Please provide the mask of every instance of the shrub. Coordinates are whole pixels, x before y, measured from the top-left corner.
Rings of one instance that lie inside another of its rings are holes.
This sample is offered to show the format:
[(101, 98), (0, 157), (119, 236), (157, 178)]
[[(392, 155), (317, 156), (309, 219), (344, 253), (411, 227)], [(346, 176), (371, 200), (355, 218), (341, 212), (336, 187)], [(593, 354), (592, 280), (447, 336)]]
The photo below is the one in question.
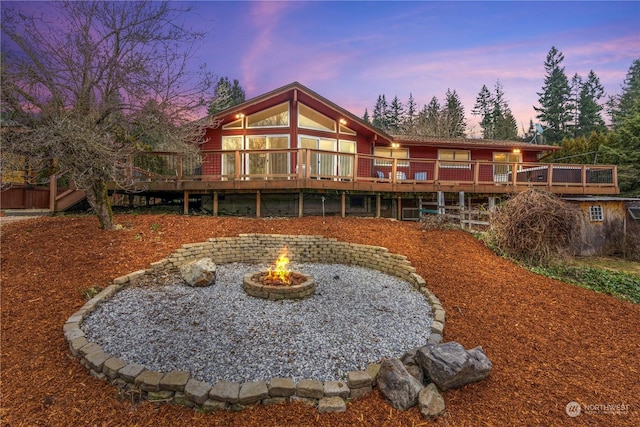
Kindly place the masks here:
[(545, 265), (554, 260), (560, 260), (575, 253), (579, 245), (581, 233), (581, 226), (584, 215), (577, 207), (560, 199), (552, 194), (535, 190), (527, 190), (514, 196), (502, 204), (491, 214), (490, 219), (489, 239), (496, 248), (510, 257), (531, 265)]

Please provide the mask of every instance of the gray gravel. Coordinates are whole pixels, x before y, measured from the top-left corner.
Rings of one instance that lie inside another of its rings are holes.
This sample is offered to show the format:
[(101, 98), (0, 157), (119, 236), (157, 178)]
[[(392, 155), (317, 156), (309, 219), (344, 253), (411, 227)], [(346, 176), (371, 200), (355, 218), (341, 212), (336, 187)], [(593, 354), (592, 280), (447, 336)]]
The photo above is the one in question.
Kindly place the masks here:
[(292, 264), (290, 268), (315, 278), (317, 286), (315, 295), (304, 300), (290, 301), (269, 301), (247, 296), (241, 286), (243, 274), (263, 270), (269, 266), (235, 263), (218, 266), (216, 285), (204, 288), (193, 288), (177, 283), (174, 275), (172, 282), (147, 286), (136, 286), (123, 289), (88, 316), (82, 325), (88, 340), (100, 344), (106, 352), (129, 363), (139, 363), (154, 371), (188, 370), (197, 379), (213, 384), (220, 380), (243, 382), (289, 376), (297, 382), (301, 379), (334, 380), (345, 379), (347, 372), (366, 368), (367, 363), (379, 361), (383, 356), (400, 357), (406, 350), (426, 344), (429, 336), (432, 319), (431, 309), (425, 297), (411, 288), (410, 283), (378, 271), (355, 266), (306, 263)]

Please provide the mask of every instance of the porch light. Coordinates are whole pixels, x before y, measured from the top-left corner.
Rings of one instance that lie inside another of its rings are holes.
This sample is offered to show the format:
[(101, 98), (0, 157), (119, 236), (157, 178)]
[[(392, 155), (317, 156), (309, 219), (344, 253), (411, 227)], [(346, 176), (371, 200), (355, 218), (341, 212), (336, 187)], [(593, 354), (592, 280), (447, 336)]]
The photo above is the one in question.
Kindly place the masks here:
[(518, 154), (522, 151), (519, 149), (513, 149), (513, 153), (516, 154)]
[(400, 144), (398, 143), (392, 142), (391, 144), (391, 148), (399, 148), (400, 146)]
[(342, 118), (340, 118), (339, 121), (340, 124), (343, 125), (343, 126), (347, 124), (347, 123), (346, 119)]
[(246, 116), (242, 113), (239, 113), (235, 115), (236, 119), (240, 119), (245, 117)]

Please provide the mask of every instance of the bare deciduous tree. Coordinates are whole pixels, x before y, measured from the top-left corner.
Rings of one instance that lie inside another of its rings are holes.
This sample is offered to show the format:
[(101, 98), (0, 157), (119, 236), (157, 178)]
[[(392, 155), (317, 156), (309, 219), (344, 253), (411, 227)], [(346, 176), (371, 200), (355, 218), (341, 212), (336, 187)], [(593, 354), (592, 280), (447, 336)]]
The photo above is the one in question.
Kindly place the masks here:
[(189, 30), (181, 23), (186, 9), (164, 2), (93, 2), (84, 1), (47, 3), (47, 11), (26, 13), (17, 6), (2, 9), (2, 52), (1, 63), (2, 115), (12, 125), (3, 128), (2, 151), (15, 157), (29, 159), (30, 165), (66, 172), (79, 189), (84, 191), (103, 228), (110, 229), (115, 227), (107, 191), (107, 182), (118, 182), (118, 166), (123, 164), (132, 153), (142, 149), (144, 138), (153, 138), (156, 147), (170, 147), (175, 151), (193, 151), (193, 146), (202, 140), (204, 122), (194, 120), (196, 114), (201, 114), (210, 81), (206, 72), (194, 73), (189, 71), (188, 65), (193, 49), (203, 35)]

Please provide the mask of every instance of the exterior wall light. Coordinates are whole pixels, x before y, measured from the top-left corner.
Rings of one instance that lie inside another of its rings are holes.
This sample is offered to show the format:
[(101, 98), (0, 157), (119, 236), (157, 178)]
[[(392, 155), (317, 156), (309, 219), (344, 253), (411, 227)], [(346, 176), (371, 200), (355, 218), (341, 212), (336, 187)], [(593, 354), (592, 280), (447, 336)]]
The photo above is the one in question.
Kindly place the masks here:
[(340, 124), (342, 125), (346, 125), (347, 123), (347, 122), (344, 118), (340, 118), (339, 121)]
[(391, 144), (391, 148), (399, 148), (400, 146), (400, 144), (398, 143), (392, 142)]
[(239, 119), (244, 118), (244, 114), (243, 113), (239, 113), (235, 115), (236, 119)]

